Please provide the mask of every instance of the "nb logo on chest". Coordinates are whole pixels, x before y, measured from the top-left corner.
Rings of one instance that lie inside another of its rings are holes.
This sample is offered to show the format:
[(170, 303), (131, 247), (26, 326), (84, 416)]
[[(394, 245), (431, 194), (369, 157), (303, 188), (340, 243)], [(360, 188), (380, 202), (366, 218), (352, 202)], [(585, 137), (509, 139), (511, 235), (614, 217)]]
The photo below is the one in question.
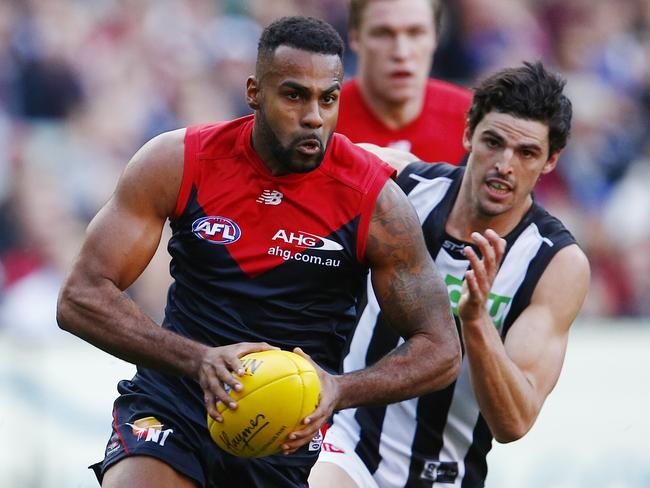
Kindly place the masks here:
[(263, 190), (262, 194), (256, 199), (256, 202), (261, 203), (268, 205), (279, 205), (282, 201), (284, 194), (276, 190), (270, 191), (272, 190)]

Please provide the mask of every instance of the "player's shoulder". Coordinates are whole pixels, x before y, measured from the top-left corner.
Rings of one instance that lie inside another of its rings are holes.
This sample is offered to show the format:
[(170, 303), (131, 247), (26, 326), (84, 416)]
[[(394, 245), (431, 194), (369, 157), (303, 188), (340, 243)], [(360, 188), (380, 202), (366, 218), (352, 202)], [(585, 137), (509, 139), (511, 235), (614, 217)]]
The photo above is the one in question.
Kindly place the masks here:
[(444, 191), (449, 188), (459, 185), (465, 171), (465, 167), (456, 166), (446, 163), (430, 163), (419, 161), (408, 164), (400, 173), (396, 181), (398, 185), (407, 195), (418, 186), (422, 184), (426, 185), (427, 191)]
[(398, 184), (403, 181), (414, 180), (431, 180), (439, 178), (445, 178), (455, 180), (462, 178), (465, 171), (465, 167), (457, 166), (444, 162), (435, 162), (433, 163), (421, 161), (417, 161), (406, 165), (400, 173), (398, 180)]
[(200, 156), (207, 157), (213, 157), (217, 155), (221, 157), (227, 157), (233, 154), (240, 153), (247, 138), (242, 136), (251, 131), (254, 120), (254, 115), (248, 115), (229, 121), (215, 122), (211, 122), (194, 125), (187, 128), (185, 142), (189, 149)]
[(532, 300), (541, 303), (548, 303), (554, 311), (562, 310), (564, 314), (570, 314), (570, 319), (564, 321), (565, 327), (569, 327), (579, 310), (587, 293), (589, 286), (591, 272), (589, 260), (584, 252), (577, 244), (573, 243), (565, 246), (553, 253), (546, 264), (538, 285), (535, 290)]
[(524, 218), (523, 224), (533, 223), (542, 238), (546, 240), (550, 246), (556, 247), (559, 249), (573, 244), (577, 244), (577, 241), (573, 235), (560, 219), (547, 211), (542, 205), (535, 201), (532, 208)]
[(181, 128), (158, 134), (145, 143), (134, 155), (129, 164), (130, 167), (135, 167), (146, 166), (148, 172), (154, 167), (158, 167), (162, 169), (166, 169), (182, 166), (184, 150), (184, 141), (187, 130), (186, 128)]
[(447, 96), (451, 96), (458, 99), (470, 102), (472, 97), (472, 91), (467, 88), (445, 80), (430, 78), (427, 81), (427, 91)]
[(170, 216), (175, 204), (183, 173), (184, 157), (184, 140), (187, 129), (183, 128), (162, 133), (154, 137), (144, 144), (133, 156), (125, 168), (118, 182), (114, 197), (116, 201), (141, 207), (147, 204), (156, 209), (157, 214), (161, 216)]
[(569, 267), (580, 273), (589, 273), (590, 269), (590, 266), (588, 258), (586, 254), (576, 242), (575, 242), (566, 246), (555, 255), (553, 259), (553, 264), (561, 269), (568, 269)]
[(337, 163), (346, 163), (349, 161), (354, 161), (356, 167), (363, 168), (368, 166), (373, 167), (379, 164), (381, 166), (388, 166), (385, 162), (375, 155), (356, 145), (346, 136), (337, 132), (333, 132), (331, 143), (331, 159)]
[(428, 105), (433, 106), (438, 111), (458, 113), (464, 115), (471, 104), (473, 94), (469, 89), (444, 80), (434, 79), (430, 78), (427, 82), (426, 88)]
[(382, 176), (386, 179), (395, 174), (395, 170), (385, 162), (375, 155), (363, 149), (350, 141), (345, 135), (335, 132), (332, 137), (330, 144), (328, 160), (329, 165), (323, 166), (323, 170), (332, 176), (351, 186), (365, 186), (369, 181)]

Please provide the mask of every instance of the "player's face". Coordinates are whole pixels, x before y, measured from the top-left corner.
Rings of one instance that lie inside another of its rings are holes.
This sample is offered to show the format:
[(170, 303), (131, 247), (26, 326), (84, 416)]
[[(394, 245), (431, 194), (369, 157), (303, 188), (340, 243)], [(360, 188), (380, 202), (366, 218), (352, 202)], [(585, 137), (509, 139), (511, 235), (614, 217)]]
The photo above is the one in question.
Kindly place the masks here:
[(430, 0), (374, 0), (369, 2), (362, 14), (358, 29), (350, 32), (351, 47), (358, 54), (358, 76), (369, 90), (371, 95), (392, 104), (397, 104), (421, 97), (431, 69), (432, 59), (436, 45), (434, 19)]
[(469, 154), (467, 166), (468, 190), (474, 210), (480, 215), (487, 217), (495, 217), (507, 212), (527, 209), (531, 201), (531, 193), (540, 175), (553, 171), (560, 153), (556, 153), (549, 158), (548, 126), (542, 122), (524, 119), (507, 114), (490, 111), (479, 123), (471, 135), (466, 131), (464, 138), (464, 145)]
[(343, 73), (339, 56), (313, 53), (281, 45), (265, 68), (260, 80), (250, 77), (247, 91), (249, 103), (256, 111), (256, 118), (253, 140), (256, 150), (274, 174), (299, 173), (309, 172), (317, 168), (323, 159), (338, 118), (339, 97)]

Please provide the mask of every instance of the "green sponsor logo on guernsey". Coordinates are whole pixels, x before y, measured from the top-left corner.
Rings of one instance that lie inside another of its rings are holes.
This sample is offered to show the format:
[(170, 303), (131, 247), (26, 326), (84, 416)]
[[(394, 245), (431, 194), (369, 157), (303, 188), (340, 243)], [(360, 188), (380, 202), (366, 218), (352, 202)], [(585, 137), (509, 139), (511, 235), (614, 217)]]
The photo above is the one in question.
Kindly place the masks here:
[[(512, 297), (498, 295), (493, 293), (489, 293), (488, 298), (488, 312), (496, 328), (500, 331), (505, 314), (507, 305), (511, 302)], [(445, 283), (446, 283), (453, 314), (456, 316), (458, 315), (458, 306), (464, 281), (448, 274), (445, 278)]]

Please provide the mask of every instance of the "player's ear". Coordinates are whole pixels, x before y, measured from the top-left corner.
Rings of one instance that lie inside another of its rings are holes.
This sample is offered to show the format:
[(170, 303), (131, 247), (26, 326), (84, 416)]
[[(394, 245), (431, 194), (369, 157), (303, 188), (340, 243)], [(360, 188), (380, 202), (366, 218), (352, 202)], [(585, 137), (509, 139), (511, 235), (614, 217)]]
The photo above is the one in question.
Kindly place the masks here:
[(359, 46), (358, 33), (358, 29), (350, 29), (348, 33), (348, 39), (349, 45), (351, 50), (357, 54), (358, 54)]
[(251, 75), (248, 78), (246, 82), (246, 101), (249, 107), (254, 110), (258, 110), (261, 106), (260, 95), (260, 85), (259, 81), (256, 77)]
[(551, 155), (547, 161), (542, 169), (541, 174), (547, 174), (554, 170), (557, 164), (561, 151), (557, 151), (552, 155)]
[(466, 152), (469, 153), (471, 152), (471, 135), (468, 127), (466, 126), (463, 133), (463, 146)]

